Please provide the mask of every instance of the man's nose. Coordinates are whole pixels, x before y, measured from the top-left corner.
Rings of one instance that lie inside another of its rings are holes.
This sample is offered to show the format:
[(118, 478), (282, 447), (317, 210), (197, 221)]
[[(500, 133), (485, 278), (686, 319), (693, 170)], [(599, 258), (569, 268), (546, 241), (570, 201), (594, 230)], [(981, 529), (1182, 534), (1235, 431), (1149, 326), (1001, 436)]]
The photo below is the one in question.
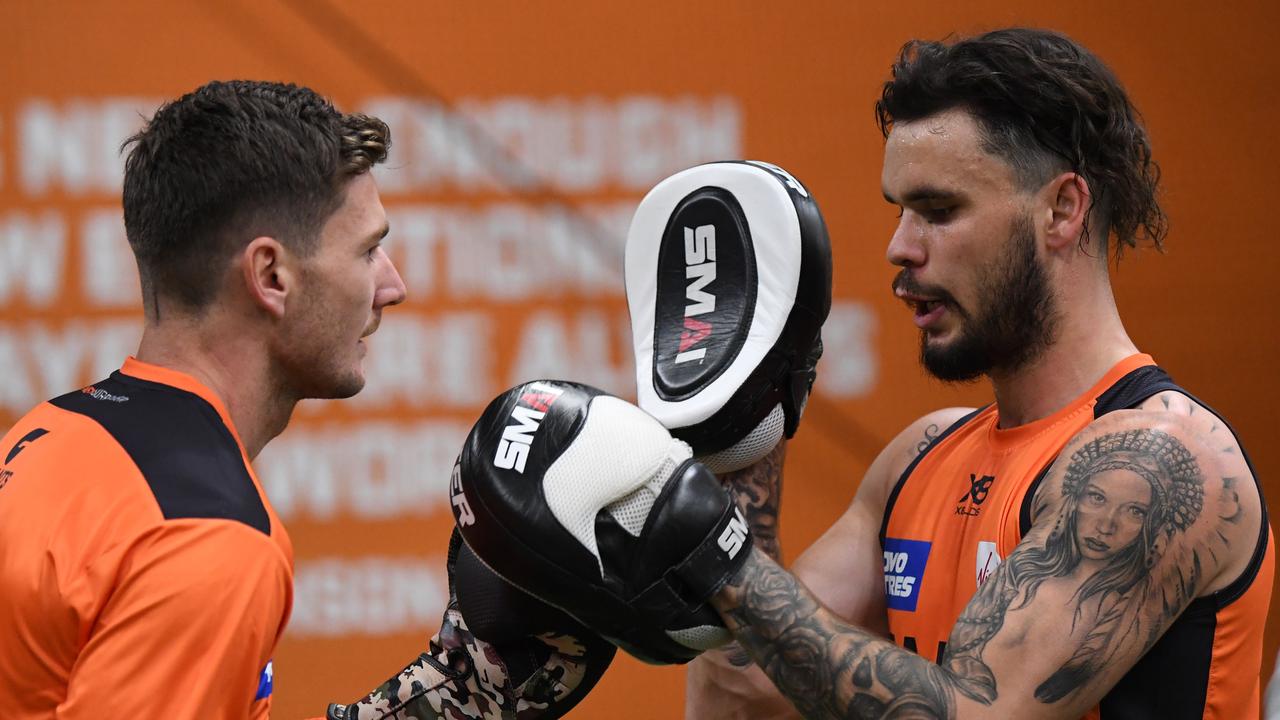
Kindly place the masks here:
[(918, 233), (911, 225), (904, 210), (904, 216), (900, 218), (886, 250), (886, 259), (893, 265), (901, 267), (918, 267), (923, 265), (927, 257), (924, 245)]
[(379, 248), (379, 252), (384, 265), (375, 294), (374, 307), (379, 308), (402, 303), (407, 295), (406, 287), (399, 273), (390, 257), (386, 255), (385, 251)]

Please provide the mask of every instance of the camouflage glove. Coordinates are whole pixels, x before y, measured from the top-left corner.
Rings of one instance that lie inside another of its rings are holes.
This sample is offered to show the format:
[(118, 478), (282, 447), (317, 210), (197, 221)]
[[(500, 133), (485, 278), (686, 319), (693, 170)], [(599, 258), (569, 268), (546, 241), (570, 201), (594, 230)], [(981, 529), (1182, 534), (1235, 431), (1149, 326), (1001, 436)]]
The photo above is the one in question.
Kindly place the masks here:
[(327, 720), (542, 720), (564, 716), (596, 684), (612, 660), (617, 649), (558, 610), (518, 590), (487, 569), (462, 542), (455, 529), (449, 548), (450, 599), (439, 633), (431, 639), (429, 650), (365, 697), (349, 705), (330, 704)]

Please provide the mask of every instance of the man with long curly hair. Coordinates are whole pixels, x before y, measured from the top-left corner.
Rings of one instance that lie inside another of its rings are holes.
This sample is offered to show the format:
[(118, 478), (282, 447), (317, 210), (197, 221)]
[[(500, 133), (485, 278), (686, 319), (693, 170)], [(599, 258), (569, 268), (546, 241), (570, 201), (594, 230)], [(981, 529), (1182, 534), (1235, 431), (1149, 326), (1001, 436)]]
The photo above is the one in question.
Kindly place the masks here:
[[(995, 402), (981, 409), (949, 408), (927, 414), (901, 432), (870, 466), (848, 511), (786, 573), (757, 547), (741, 572), (712, 598), (741, 646), (707, 653), (690, 664), (688, 717), (830, 717), (1242, 718), (1258, 716), (1262, 637), (1274, 570), (1270, 526), (1255, 475), (1239, 441), (1223, 419), (1179, 386), (1128, 338), (1113, 296), (1109, 263), (1142, 244), (1163, 247), (1167, 224), (1157, 193), (1159, 174), (1141, 119), (1117, 78), (1091, 51), (1056, 32), (1012, 27), (950, 42), (907, 42), (875, 107), (886, 142), (881, 180), (884, 197), (900, 214), (886, 257), (899, 268), (892, 291), (911, 309), (925, 369), (944, 381), (990, 380)], [(781, 449), (770, 459), (725, 480), (751, 493), (762, 537), (776, 525)]]

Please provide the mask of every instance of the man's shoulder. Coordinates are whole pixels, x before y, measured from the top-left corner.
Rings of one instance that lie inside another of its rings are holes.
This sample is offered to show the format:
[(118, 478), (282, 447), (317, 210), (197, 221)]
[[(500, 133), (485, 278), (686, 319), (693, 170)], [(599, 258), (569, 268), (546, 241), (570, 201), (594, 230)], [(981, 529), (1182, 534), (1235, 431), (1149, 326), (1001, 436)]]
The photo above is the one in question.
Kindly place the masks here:
[(896, 436), (889, 447), (893, 450), (892, 474), (894, 478), (900, 476), (917, 459), (946, 436), (965, 419), (979, 412), (980, 408), (966, 407), (949, 407), (932, 411), (915, 420)]
[(859, 490), (859, 494), (863, 501), (878, 508), (884, 508), (892, 489), (918, 458), (940, 441), (963, 420), (978, 411), (970, 407), (949, 407), (932, 411), (916, 419), (899, 432), (881, 451), (869, 469)]
[(1114, 411), (1097, 418), (1073, 437), (1050, 470), (1032, 513), (1037, 522), (1052, 522), (1051, 507), (1100, 505), (1112, 502), (1109, 489), (1128, 485), (1139, 490), (1134, 511), (1147, 522), (1160, 525), (1160, 537), (1180, 534), (1203, 539), (1205, 552), (1188, 554), (1207, 581), (1199, 588), (1202, 593), (1220, 590), (1242, 574), (1265, 544), (1267, 521), (1265, 507), (1251, 466), (1236, 436), (1224, 420), (1201, 403), (1178, 391), (1159, 392), (1134, 408)]
[(1154, 444), (1158, 438), (1162, 447), (1175, 448), (1193, 458), (1201, 473), (1221, 477), (1248, 479), (1256, 491), (1253, 470), (1241, 442), (1225, 419), (1200, 401), (1180, 390), (1165, 390), (1151, 396), (1133, 408), (1114, 411), (1098, 417), (1074, 436), (1068, 447), (1091, 443), (1097, 444), (1104, 438), (1111, 438), (1113, 442), (1137, 442), (1131, 438), (1147, 438)]
[(237, 439), (216, 410), (203, 398), (178, 388), (117, 375), (50, 400), (25, 418), (34, 427), (39, 416), (61, 425), (47, 427), (48, 437), (61, 441), (46, 444), (59, 450), (48, 458), (50, 472), (70, 471), (70, 466), (93, 459), (97, 473), (143, 479), (164, 520), (191, 518), (216, 518), (236, 520), (270, 536), (272, 522)]

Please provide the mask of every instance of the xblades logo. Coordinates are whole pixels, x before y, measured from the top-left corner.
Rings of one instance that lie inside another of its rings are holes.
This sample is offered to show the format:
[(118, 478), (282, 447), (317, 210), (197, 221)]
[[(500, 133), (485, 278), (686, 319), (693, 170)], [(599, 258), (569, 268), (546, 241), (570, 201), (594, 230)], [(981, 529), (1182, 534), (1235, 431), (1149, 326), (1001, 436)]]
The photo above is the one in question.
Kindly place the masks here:
[(977, 516), (980, 512), (980, 506), (986, 501), (991, 486), (995, 479), (994, 476), (986, 475), (979, 477), (971, 472), (969, 476), (970, 489), (957, 501), (958, 505), (955, 510), (956, 515)]
[(716, 297), (704, 289), (716, 278), (716, 246), (714, 225), (703, 225), (696, 228), (684, 227), (685, 272), (688, 283), (686, 287), (686, 306), (678, 351), (674, 363), (679, 364), (695, 360), (702, 361), (706, 353), (706, 347), (690, 349), (711, 335), (712, 324), (694, 318), (715, 311)]

